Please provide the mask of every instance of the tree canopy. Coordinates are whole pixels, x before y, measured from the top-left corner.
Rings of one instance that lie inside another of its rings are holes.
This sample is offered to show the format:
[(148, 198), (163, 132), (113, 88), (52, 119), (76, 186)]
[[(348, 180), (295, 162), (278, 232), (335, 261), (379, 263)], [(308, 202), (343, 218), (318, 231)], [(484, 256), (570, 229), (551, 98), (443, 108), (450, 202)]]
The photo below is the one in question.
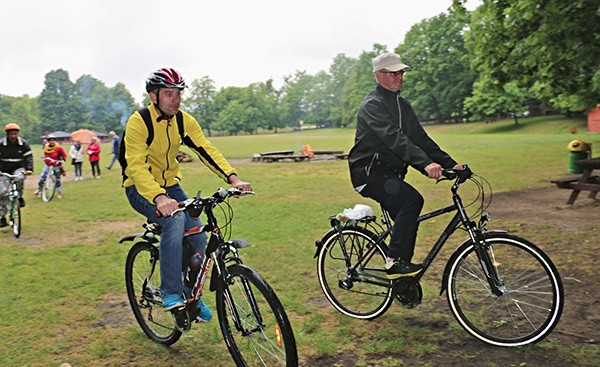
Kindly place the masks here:
[[(451, 122), (486, 119), (497, 116), (517, 116), (528, 113), (532, 115), (551, 112), (574, 113), (585, 112), (600, 103), (600, 7), (597, 0), (482, 0), (482, 4), (471, 13), (464, 8), (465, 0), (453, 0), (453, 5), (448, 11), (413, 25), (402, 41), (393, 48), (411, 68), (405, 76), (403, 95), (409, 100), (422, 121)], [(312, 75), (300, 69), (284, 77), (281, 88), (275, 88), (273, 79), (245, 86), (216, 88), (215, 83), (208, 75), (189, 82), (181, 107), (194, 115), (208, 134), (252, 134), (258, 131), (278, 131), (284, 128), (319, 127), (343, 127), (355, 125), (357, 111), (366, 94), (377, 85), (372, 73), (371, 59), (378, 54), (389, 50), (386, 45), (375, 43), (370, 50), (363, 51), (355, 58), (342, 53), (335, 56), (328, 70), (320, 71)], [(122, 82), (110, 87), (90, 75), (83, 75), (73, 82), (65, 69), (50, 70), (45, 76), (45, 87), (39, 96), (10, 97), (0, 94), (0, 121), (21, 123), (23, 136), (36, 137), (50, 131), (87, 128), (99, 131), (121, 131), (127, 118), (140, 107)], [(150, 103), (147, 96), (142, 104)]]

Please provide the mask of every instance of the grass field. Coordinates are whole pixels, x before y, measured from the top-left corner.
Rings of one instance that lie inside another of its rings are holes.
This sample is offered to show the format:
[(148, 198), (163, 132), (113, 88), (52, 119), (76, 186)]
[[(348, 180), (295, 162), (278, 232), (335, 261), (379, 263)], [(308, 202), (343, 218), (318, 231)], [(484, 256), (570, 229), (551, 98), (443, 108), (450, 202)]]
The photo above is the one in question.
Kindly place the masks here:
[[(130, 208), (120, 187), (120, 171), (104, 169), (110, 155), (102, 153), (102, 179), (64, 182), (64, 199), (43, 203), (29, 188), (24, 195), (28, 205), (23, 209), (23, 235), (16, 240), (6, 228), (0, 231), (0, 366), (59, 366), (63, 363), (80, 366), (232, 366), (231, 359), (222, 340), (217, 321), (195, 327), (171, 348), (162, 347), (148, 340), (136, 323), (127, 303), (124, 282), (124, 264), (129, 245), (117, 243), (124, 235), (138, 231), (143, 219)], [(395, 306), (384, 316), (386, 323), (361, 323), (338, 314), (327, 303), (319, 288), (315, 270), (314, 241), (329, 229), (327, 217), (357, 203), (374, 204), (355, 193), (351, 187), (345, 161), (235, 164), (242, 179), (252, 182), (258, 195), (232, 201), (235, 212), (233, 237), (243, 237), (255, 245), (242, 253), (245, 262), (259, 271), (276, 290), (292, 320), (302, 361), (331, 358), (347, 352), (355, 356), (356, 366), (402, 366), (402, 360), (390, 360), (385, 354), (401, 351), (408, 360), (422, 360), (425, 366), (428, 356), (436, 353), (436, 343), (459, 343), (470, 337), (453, 322), (443, 335), (422, 335), (423, 328), (407, 325), (406, 318), (423, 319), (433, 323), (450, 313), (437, 295), (439, 278), (425, 278), (423, 305), (408, 311)], [(458, 161), (467, 163), (492, 184), (495, 192), (547, 186), (550, 179), (565, 175), (568, 164), (567, 144), (574, 139), (581, 139), (600, 148), (600, 134), (586, 133), (584, 121), (552, 118), (523, 119), (517, 129), (511, 121), (488, 124), (443, 125), (426, 127), (431, 136)], [(227, 157), (241, 159), (262, 151), (286, 149), (298, 150), (307, 143), (315, 149), (349, 150), (353, 140), (353, 130), (325, 129), (281, 134), (211, 138)], [(580, 366), (595, 365), (598, 357), (597, 347), (591, 354), (586, 346), (568, 348), (550, 341), (522, 349), (522, 353), (556, 353)], [(191, 195), (201, 188), (206, 195), (224, 184), (198, 162), (182, 165), (184, 189)], [(407, 179), (419, 187), (426, 199), (426, 210), (448, 203), (448, 185), (436, 185), (412, 170)], [(419, 231), (419, 243), (430, 241), (440, 229), (436, 223)], [(458, 354), (452, 357), (469, 363), (471, 356)], [(214, 307), (214, 296), (210, 293), (205, 296), (208, 305)], [(568, 132), (575, 126), (580, 132), (574, 135)], [(87, 161), (83, 172), (90, 174)], [(36, 154), (37, 173), (40, 159)]]

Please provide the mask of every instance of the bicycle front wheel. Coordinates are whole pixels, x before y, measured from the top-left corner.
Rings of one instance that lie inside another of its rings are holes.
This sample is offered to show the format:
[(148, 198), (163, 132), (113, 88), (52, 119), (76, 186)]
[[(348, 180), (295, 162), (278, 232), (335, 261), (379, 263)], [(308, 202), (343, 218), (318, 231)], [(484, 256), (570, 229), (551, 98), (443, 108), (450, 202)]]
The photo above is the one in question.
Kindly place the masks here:
[(10, 206), (10, 225), (13, 231), (14, 236), (17, 238), (21, 235), (21, 224), (20, 205), (17, 196), (11, 200)]
[(229, 275), (228, 284), (220, 284), (216, 293), (216, 306), (222, 333), (228, 348), (237, 366), (253, 367), (258, 366), (298, 366), (297, 350), (292, 328), (283, 307), (272, 288), (268, 284), (257, 272), (243, 265), (232, 265), (227, 268)]
[(325, 295), (334, 308), (345, 315), (359, 319), (373, 319), (385, 313), (392, 303), (393, 299), (391, 283), (387, 278), (384, 269), (387, 250), (385, 244), (379, 244), (375, 242), (376, 235), (364, 228), (358, 227), (343, 228), (341, 236), (337, 231), (333, 231), (323, 239), (319, 252), (317, 269), (320, 285)]
[(44, 202), (48, 202), (51, 201), (54, 196), (56, 188), (56, 178), (52, 170), (50, 170), (47, 175), (42, 187), (42, 198)]
[(126, 287), (130, 305), (137, 321), (144, 332), (150, 339), (161, 344), (170, 345), (176, 342), (182, 334), (176, 327), (175, 321), (171, 313), (163, 311), (160, 287), (160, 277), (159, 252), (157, 247), (147, 242), (139, 242), (132, 247), (127, 255), (125, 274)]
[(449, 305), (456, 319), (465, 330), (476, 338), (488, 344), (505, 347), (514, 347), (538, 342), (546, 337), (558, 323), (563, 309), (564, 295), (562, 283), (557, 269), (545, 253), (527, 240), (508, 234), (491, 233), (484, 236), (486, 249), (483, 255), (488, 257), (499, 286), (499, 295), (493, 292), (480, 264), (479, 258), (472, 243), (461, 247), (450, 260), (450, 268), (446, 286)]

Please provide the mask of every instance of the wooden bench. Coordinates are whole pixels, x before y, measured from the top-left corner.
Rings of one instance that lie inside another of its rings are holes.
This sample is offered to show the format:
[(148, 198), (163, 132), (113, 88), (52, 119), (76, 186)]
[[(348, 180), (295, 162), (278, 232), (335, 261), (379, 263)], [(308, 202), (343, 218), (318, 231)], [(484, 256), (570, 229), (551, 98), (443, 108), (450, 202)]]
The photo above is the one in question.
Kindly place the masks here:
[[(552, 180), (549, 182), (556, 184), (558, 188), (565, 189), (573, 189), (573, 184), (579, 182), (581, 177), (581, 175), (577, 175), (575, 176), (570, 176), (554, 180)], [(598, 176), (590, 176), (587, 181), (589, 182), (596, 183), (600, 182), (600, 181), (598, 181), (600, 177)]]
[(283, 155), (272, 155), (262, 156), (260, 161), (268, 163), (277, 162), (285, 160), (291, 160), (295, 162), (300, 162), (305, 160), (309, 160), (311, 158), (307, 155), (292, 155), (287, 154)]
[(589, 191), (589, 198), (595, 198), (600, 189), (600, 177), (591, 175), (592, 171), (596, 169), (600, 169), (600, 158), (594, 158), (590, 159), (586, 159), (577, 161), (575, 163), (579, 164), (584, 170), (582, 174), (578, 176), (572, 176), (550, 181), (556, 184), (559, 189), (569, 189), (573, 191), (567, 201), (567, 205), (572, 205), (575, 201), (581, 191)]
[(290, 156), (294, 154), (294, 150), (283, 150), (279, 151), (271, 151), (253, 154), (252, 159), (253, 162), (258, 162), (265, 161), (266, 156), (267, 157), (271, 157)]
[(316, 150), (312, 152), (316, 155), (336, 155), (345, 153), (343, 151), (343, 150)]

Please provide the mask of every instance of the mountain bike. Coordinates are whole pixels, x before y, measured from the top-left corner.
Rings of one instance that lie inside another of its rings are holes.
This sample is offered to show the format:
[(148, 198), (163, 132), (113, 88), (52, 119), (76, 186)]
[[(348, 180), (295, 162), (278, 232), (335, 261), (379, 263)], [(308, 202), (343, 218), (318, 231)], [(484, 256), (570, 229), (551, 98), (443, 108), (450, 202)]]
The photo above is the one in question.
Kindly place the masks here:
[[(482, 342), (496, 346), (513, 347), (539, 342), (549, 334), (559, 322), (564, 304), (564, 293), (561, 278), (555, 266), (547, 255), (530, 241), (502, 230), (488, 230), (486, 224), (491, 218), (485, 211), (492, 199), (486, 202), (485, 184), (489, 185), (484, 178), (474, 175), (466, 165), (464, 170), (444, 170), (444, 180), (455, 180), (450, 189), (453, 204), (421, 215), (417, 222), (422, 222), (447, 213), (456, 212), (422, 262), (423, 269), (417, 276), (388, 280), (384, 268), (388, 247), (385, 241), (392, 232), (392, 221), (388, 212), (382, 208), (382, 224), (374, 216), (368, 215), (356, 220), (344, 220), (338, 216), (330, 217), (331, 230), (316, 242), (317, 271), (320, 285), (326, 297), (336, 310), (350, 317), (367, 320), (377, 318), (386, 312), (394, 299), (407, 308), (416, 307), (422, 300), (422, 289), (419, 282), (449, 237), (458, 229), (467, 232), (468, 237), (455, 251), (449, 259), (443, 273), (440, 294), (446, 293), (451, 312), (463, 329)], [(479, 191), (475, 200), (465, 207), (458, 192), (459, 187), (466, 181), (475, 183)], [(480, 200), (475, 214), (468, 216), (466, 208)], [(478, 224), (472, 220), (479, 216)]]
[(12, 175), (5, 172), (0, 172), (0, 175), (6, 177), (8, 180), (8, 191), (4, 194), (7, 198), (6, 214), (8, 215), (9, 225), (13, 229), (13, 234), (17, 239), (21, 233), (21, 221), (19, 197), (20, 197), (19, 192), (17, 188), (16, 179), (25, 175), (23, 173), (19, 173), (15, 175)]
[(48, 170), (45, 178), (42, 183), (40, 194), (44, 202), (48, 202), (52, 200), (55, 194), (57, 183), (60, 179), (63, 160), (55, 160), (45, 156), (44, 160), (50, 164), (58, 163), (58, 166), (47, 166)]
[[(135, 317), (145, 334), (154, 341), (166, 345), (174, 344), (184, 332), (189, 331), (198, 313), (197, 302), (202, 295), (209, 269), (213, 263), (209, 289), (216, 293), (216, 306), (221, 332), (229, 351), (237, 366), (298, 366), (298, 361), (296, 345), (292, 327), (283, 307), (274, 290), (260, 274), (242, 262), (238, 251), (251, 245), (241, 238), (227, 240), (233, 213), (228, 198), (255, 193), (236, 189), (225, 189), (221, 188), (211, 196), (202, 198), (199, 191), (195, 197), (180, 203), (180, 211), (187, 210), (192, 217), (199, 217), (203, 211), (207, 218), (205, 226), (188, 230), (183, 241), (182, 269), (188, 269), (185, 276), (192, 289), (191, 295), (183, 295), (187, 302), (184, 307), (168, 311), (163, 311), (160, 284), (159, 238), (161, 230), (156, 223), (144, 223), (144, 233), (136, 233), (122, 238), (120, 242), (140, 240), (131, 247), (126, 260), (125, 279), (128, 298)], [(206, 231), (211, 234), (201, 265), (194, 277), (188, 275), (191, 271), (190, 259), (194, 257), (187, 235)], [(214, 211), (219, 206), (226, 222), (225, 226), (219, 227)]]

